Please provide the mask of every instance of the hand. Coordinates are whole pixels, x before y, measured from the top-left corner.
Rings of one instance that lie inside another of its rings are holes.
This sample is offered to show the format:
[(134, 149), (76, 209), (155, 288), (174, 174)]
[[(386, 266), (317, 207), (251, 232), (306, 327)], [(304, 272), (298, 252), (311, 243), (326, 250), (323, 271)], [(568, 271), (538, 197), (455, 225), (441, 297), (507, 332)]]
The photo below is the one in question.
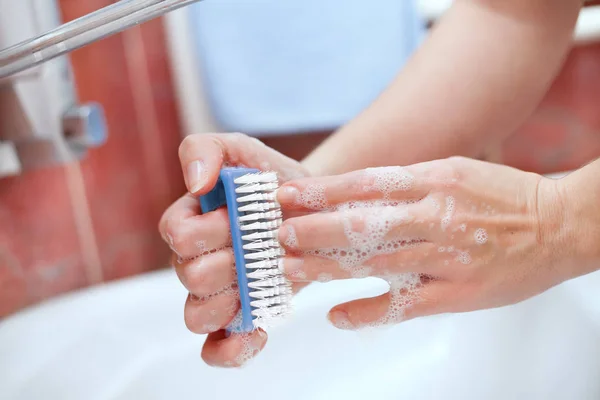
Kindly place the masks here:
[(185, 323), (193, 333), (209, 335), (203, 348), (202, 357), (208, 364), (218, 366), (240, 366), (264, 347), (267, 339), (266, 332), (258, 330), (250, 334), (234, 334), (226, 338), (223, 330), (231, 321), (239, 309), (239, 298), (233, 252), (231, 248), (229, 219), (225, 208), (201, 215), (198, 197), (210, 191), (216, 183), (221, 168), (224, 164), (239, 165), (278, 172), (279, 178), (283, 181), (308, 175), (299, 163), (267, 147), (256, 139), (239, 134), (199, 134), (187, 137), (181, 144), (179, 153), (188, 193), (174, 203), (164, 214), (159, 225), (160, 233), (173, 251), (173, 264), (182, 283), (190, 293), (185, 304)]
[(302, 179), (290, 182), (280, 188), (278, 199), (284, 208), (298, 210), (322, 210), (326, 211), (289, 219), (281, 227), (279, 237), (288, 254), (283, 265), (290, 280), (298, 282), (356, 278), (371, 276), (385, 279), (391, 284), (389, 293), (373, 298), (359, 300), (336, 306), (329, 314), (330, 321), (339, 328), (348, 329), (394, 323), (417, 317), (448, 312), (463, 312), (512, 304), (533, 296), (575, 275), (575, 270), (565, 262), (571, 245), (563, 239), (559, 217), (560, 197), (556, 181), (506, 167), (463, 158), (453, 158), (410, 166), (368, 169), (337, 176)]

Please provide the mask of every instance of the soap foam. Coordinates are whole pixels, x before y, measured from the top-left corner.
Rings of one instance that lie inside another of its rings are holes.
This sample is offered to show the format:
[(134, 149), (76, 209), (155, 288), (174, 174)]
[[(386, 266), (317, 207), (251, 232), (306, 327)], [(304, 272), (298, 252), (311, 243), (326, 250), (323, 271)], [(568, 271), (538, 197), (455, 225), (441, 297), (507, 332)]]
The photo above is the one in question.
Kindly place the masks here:
[(313, 210), (323, 210), (327, 209), (328, 205), (327, 200), (325, 194), (325, 186), (320, 184), (312, 184), (314, 185), (309, 185), (301, 192), (296, 201), (297, 205), (303, 206), (305, 208)]
[(234, 361), (237, 366), (242, 367), (250, 360), (252, 359), (260, 352), (261, 348), (257, 346), (252, 340), (253, 336), (251, 333), (243, 333), (239, 334), (242, 344), (242, 349), (236, 357)]
[[(335, 208), (339, 213), (349, 245), (349, 247), (320, 249), (307, 252), (309, 254), (333, 260), (339, 264), (340, 268), (350, 273), (353, 278), (362, 278), (373, 275), (373, 268), (364, 264), (375, 256), (392, 254), (407, 249), (413, 248), (423, 241), (421, 238), (387, 238), (388, 233), (397, 225), (411, 220), (411, 214), (397, 206), (405, 205), (409, 202), (380, 200), (367, 202), (351, 202), (343, 204)], [(400, 273), (380, 276), (390, 284), (390, 305), (385, 315), (365, 327), (373, 327), (403, 320), (406, 308), (418, 300), (418, 289), (422, 285), (419, 273)], [(323, 281), (330, 279), (331, 275), (321, 274), (318, 280)], [(361, 209), (359, 224), (357, 222), (355, 209)]]
[(202, 326), (202, 331), (208, 333), (212, 333), (217, 331), (221, 328), (218, 325), (214, 324), (206, 324)]
[(328, 273), (320, 273), (317, 278), (317, 281), (323, 283), (329, 282), (334, 279), (333, 278), (332, 274)]
[(296, 233), (294, 228), (290, 225), (288, 225), (286, 229), (288, 230), (288, 235), (284, 243), (285, 246), (292, 249), (296, 248), (298, 246)]
[(487, 233), (485, 229), (480, 228), (475, 231), (474, 236), (475, 240), (477, 244), (482, 245), (486, 243), (488, 239), (488, 237)]
[(467, 265), (471, 263), (471, 257), (468, 251), (459, 251), (457, 256), (455, 260), (463, 264)]
[(367, 190), (373, 190), (381, 192), (385, 200), (391, 200), (391, 194), (398, 191), (407, 191), (411, 189), (413, 185), (414, 179), (413, 175), (408, 172), (405, 168), (396, 166), (387, 167), (369, 168), (365, 170), (366, 175), (374, 177), (374, 181), (372, 187), (366, 187)]
[(447, 196), (445, 200), (446, 202), (446, 211), (441, 221), (441, 225), (442, 231), (445, 231), (448, 226), (450, 225), (455, 209), (455, 202), (454, 197), (450, 196)]
[(200, 253), (203, 253), (205, 250), (206, 252), (206, 241), (204, 240), (200, 240), (195, 243), (196, 247)]
[(423, 285), (421, 281), (421, 274), (415, 273), (405, 273), (386, 278), (390, 286), (390, 304), (385, 315), (376, 321), (367, 325), (372, 328), (384, 325), (388, 325), (394, 323), (398, 323), (405, 319), (405, 310), (419, 300), (419, 291)]

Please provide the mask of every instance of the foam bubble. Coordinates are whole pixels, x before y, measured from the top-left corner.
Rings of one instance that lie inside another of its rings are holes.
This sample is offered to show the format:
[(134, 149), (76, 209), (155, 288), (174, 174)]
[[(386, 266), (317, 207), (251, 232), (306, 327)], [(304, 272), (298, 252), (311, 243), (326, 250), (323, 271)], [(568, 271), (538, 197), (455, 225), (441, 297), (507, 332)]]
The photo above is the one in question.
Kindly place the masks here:
[(195, 243), (197, 249), (202, 253), (205, 251), (206, 251), (206, 241), (204, 240), (200, 240)]
[(332, 274), (328, 273), (320, 273), (317, 278), (318, 282), (327, 283), (325, 282), (330, 282), (333, 278)]
[(467, 225), (464, 223), (462, 223), (459, 228), (461, 228), (459, 229), (463, 232), (466, 232)]
[(206, 324), (202, 326), (202, 331), (208, 333), (212, 333), (218, 331), (220, 327), (218, 325), (214, 324)]
[(368, 267), (360, 267), (362, 268), (357, 268), (352, 270), (351, 274), (352, 278), (357, 279), (361, 279), (366, 278), (370, 276), (372, 271), (372, 268)]
[(252, 338), (252, 334), (248, 333), (240, 334), (242, 345), (242, 349), (235, 359), (235, 364), (241, 367), (245, 365), (248, 361), (252, 359), (259, 353), (261, 349), (253, 342)]
[(286, 229), (288, 230), (288, 235), (284, 243), (285, 246), (292, 249), (297, 247), (297, 238), (295, 230), (290, 224)]
[(417, 273), (404, 273), (387, 278), (390, 288), (390, 304), (385, 315), (379, 319), (367, 325), (372, 328), (379, 326), (400, 322), (405, 319), (405, 315), (406, 309), (419, 300), (419, 290), (422, 286), (421, 279), (421, 275)]
[(460, 251), (458, 254), (458, 255), (455, 260), (463, 264), (467, 265), (471, 263), (471, 257), (468, 251)]
[(475, 240), (477, 244), (482, 245), (486, 243), (488, 239), (488, 237), (487, 233), (485, 229), (480, 228), (475, 231), (474, 236)]
[(455, 202), (454, 197), (450, 196), (447, 196), (445, 200), (446, 204), (446, 211), (441, 221), (441, 227), (444, 232), (449, 225), (450, 225), (455, 209)]
[(301, 280), (305, 280), (307, 277), (306, 273), (303, 271), (301, 270), (297, 270), (290, 273), (290, 277)]
[[(376, 256), (390, 254), (412, 248), (422, 242), (422, 238), (387, 238), (388, 233), (397, 225), (409, 221), (411, 217), (408, 212), (399, 207), (409, 202), (379, 200), (367, 202), (352, 202), (340, 205), (336, 209), (339, 213), (344, 228), (344, 232), (350, 245), (343, 248), (329, 248), (314, 250), (306, 253), (337, 261), (342, 270), (348, 271), (353, 278), (360, 278), (374, 274), (371, 267), (365, 266), (365, 262)], [(405, 309), (416, 301), (418, 297), (418, 289), (421, 285), (420, 274), (414, 273), (400, 273), (395, 275), (389, 273), (384, 276), (379, 275), (390, 284), (390, 306), (385, 315), (367, 327), (373, 327), (403, 320)], [(319, 280), (326, 281), (332, 277), (328, 274), (320, 274)], [(356, 209), (360, 209), (360, 224), (356, 223)]]
[(309, 209), (318, 210), (325, 210), (328, 206), (327, 200), (325, 194), (325, 186), (318, 184), (314, 184), (312, 185), (308, 185), (300, 194), (297, 199), (297, 204)]
[(411, 189), (415, 178), (405, 168), (397, 166), (392, 166), (390, 167), (369, 168), (364, 171), (369, 176), (375, 177), (372, 187), (365, 187), (366, 190), (375, 190), (384, 194), (383, 199), (390, 200), (392, 192), (401, 191), (407, 191)]

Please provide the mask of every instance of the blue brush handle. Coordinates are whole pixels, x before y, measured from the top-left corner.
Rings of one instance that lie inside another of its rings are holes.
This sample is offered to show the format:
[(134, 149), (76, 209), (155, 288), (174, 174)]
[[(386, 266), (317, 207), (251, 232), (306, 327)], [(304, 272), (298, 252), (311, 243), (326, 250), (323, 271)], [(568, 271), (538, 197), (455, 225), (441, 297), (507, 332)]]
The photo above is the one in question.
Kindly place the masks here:
[(251, 299), (249, 295), (248, 279), (246, 275), (246, 270), (243, 247), (242, 234), (239, 225), (239, 216), (237, 199), (237, 195), (235, 191), (236, 186), (234, 180), (241, 176), (260, 172), (259, 170), (246, 168), (222, 168), (219, 178), (215, 186), (210, 192), (205, 195), (200, 197), (200, 204), (203, 213), (207, 213), (215, 210), (223, 206), (227, 206), (228, 213), (230, 224), (233, 248), (234, 252), (241, 307), (241, 321), (236, 321), (227, 327), (227, 331), (238, 333), (254, 331), (253, 318), (251, 313), (252, 309), (250, 303)]

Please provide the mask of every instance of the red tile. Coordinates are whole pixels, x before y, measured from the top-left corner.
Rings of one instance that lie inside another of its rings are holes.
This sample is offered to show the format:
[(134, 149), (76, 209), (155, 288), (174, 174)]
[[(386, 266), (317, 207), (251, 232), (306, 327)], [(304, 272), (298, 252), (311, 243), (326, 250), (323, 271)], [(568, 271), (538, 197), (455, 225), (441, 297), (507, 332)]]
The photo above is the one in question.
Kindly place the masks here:
[(515, 167), (540, 173), (548, 173), (574, 169), (600, 156), (600, 43), (576, 48), (570, 54), (560, 74), (538, 109), (528, 122), (502, 145), (502, 161)]

